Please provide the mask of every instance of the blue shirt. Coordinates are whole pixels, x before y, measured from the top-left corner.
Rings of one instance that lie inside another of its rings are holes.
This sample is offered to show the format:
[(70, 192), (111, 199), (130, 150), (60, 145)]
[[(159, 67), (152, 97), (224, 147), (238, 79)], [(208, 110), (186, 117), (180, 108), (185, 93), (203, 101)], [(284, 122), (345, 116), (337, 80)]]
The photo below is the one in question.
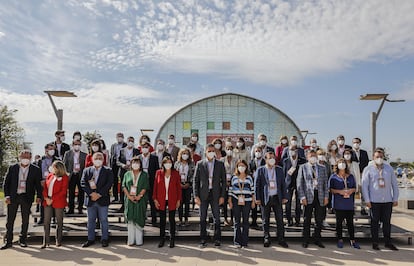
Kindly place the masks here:
[[(252, 201), (252, 196), (254, 193), (254, 182), (252, 177), (251, 176), (247, 176), (244, 181), (243, 181), (237, 177), (239, 176), (233, 176), (230, 183), (228, 195), (236, 199), (238, 199), (239, 194), (240, 195), (244, 195), (245, 201)], [(240, 189), (243, 188), (242, 190)]]
[[(398, 182), (393, 170), (391, 166), (387, 164), (382, 164), (382, 166), (378, 168), (375, 164), (371, 164), (366, 167), (363, 172), (362, 177), (362, 190), (363, 196), (366, 202), (381, 203), (397, 202), (399, 197)], [(379, 181), (381, 175), (384, 180), (384, 185), (385, 186), (381, 187)]]
[[(354, 210), (354, 196), (355, 192), (348, 198), (344, 198), (344, 196), (339, 194), (333, 194), (332, 196), (332, 200), (333, 208), (337, 210)], [(345, 189), (345, 180), (337, 175), (335, 172), (330, 178), (328, 183), (329, 189), (341, 190)], [(349, 189), (356, 188), (356, 182), (354, 177), (351, 173), (346, 179), (347, 188)]]
[[(275, 167), (270, 168), (270, 170), (267, 166), (265, 169), (266, 169), (267, 176), (269, 187), (268, 185), (268, 190), (269, 196), (273, 196), (277, 195), (277, 190), (276, 175), (276, 171)], [(273, 190), (270, 186), (270, 182), (274, 182), (274, 187)]]

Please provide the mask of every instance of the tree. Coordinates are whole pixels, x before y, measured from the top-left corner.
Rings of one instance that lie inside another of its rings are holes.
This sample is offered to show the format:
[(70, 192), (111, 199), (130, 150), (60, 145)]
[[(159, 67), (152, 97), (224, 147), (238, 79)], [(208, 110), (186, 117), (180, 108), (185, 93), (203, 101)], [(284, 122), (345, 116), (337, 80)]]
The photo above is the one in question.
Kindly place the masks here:
[(19, 152), (24, 148), (24, 130), (19, 125), (15, 119), (14, 116), (17, 110), (9, 110), (7, 106), (0, 106), (0, 181), (2, 185), (2, 183), (4, 176), (10, 163), (17, 160)]

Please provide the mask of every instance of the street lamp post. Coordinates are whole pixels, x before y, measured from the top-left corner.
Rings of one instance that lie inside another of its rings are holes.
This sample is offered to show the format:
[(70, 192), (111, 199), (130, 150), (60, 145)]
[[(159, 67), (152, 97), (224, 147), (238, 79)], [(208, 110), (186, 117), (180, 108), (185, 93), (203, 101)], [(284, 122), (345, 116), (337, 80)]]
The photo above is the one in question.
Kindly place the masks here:
[(63, 128), (63, 109), (57, 109), (52, 97), (52, 96), (59, 97), (77, 97), (73, 92), (65, 91), (44, 91), (48, 96), (51, 103), (54, 111), (57, 118), (57, 128), (58, 130), (62, 130)]
[(381, 103), (377, 111), (378, 112), (372, 112), (371, 115), (371, 133), (372, 149), (372, 153), (374, 153), (376, 146), (376, 123), (385, 102), (385, 101), (390, 102), (403, 102), (406, 100), (391, 100), (387, 98), (389, 94), (366, 94), (360, 96), (360, 100), (381, 100)]
[(310, 132), (307, 130), (302, 130), (300, 131), (302, 135), (302, 146), (304, 147), (306, 144), (306, 139), (308, 135), (314, 135), (318, 133), (314, 132)]

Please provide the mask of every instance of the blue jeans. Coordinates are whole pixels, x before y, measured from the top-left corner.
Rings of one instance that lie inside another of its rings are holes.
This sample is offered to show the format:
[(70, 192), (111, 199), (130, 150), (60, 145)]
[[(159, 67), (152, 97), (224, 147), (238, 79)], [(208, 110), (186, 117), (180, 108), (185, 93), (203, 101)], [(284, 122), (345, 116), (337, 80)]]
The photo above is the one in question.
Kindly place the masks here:
[(94, 202), (91, 206), (87, 208), (88, 223), (87, 228), (88, 226), (88, 241), (95, 241), (95, 234), (96, 220), (99, 216), (99, 218), (101, 225), (101, 229), (102, 233), (101, 240), (108, 240), (109, 236), (108, 225), (108, 206), (101, 206), (96, 202)]
[(236, 199), (232, 196), (233, 212), (235, 221), (234, 226), (234, 238), (233, 240), (235, 245), (247, 246), (249, 237), (248, 238), (249, 232), (249, 218), (251, 206), (251, 201), (247, 201), (246, 200), (245, 205), (238, 205), (238, 199)]

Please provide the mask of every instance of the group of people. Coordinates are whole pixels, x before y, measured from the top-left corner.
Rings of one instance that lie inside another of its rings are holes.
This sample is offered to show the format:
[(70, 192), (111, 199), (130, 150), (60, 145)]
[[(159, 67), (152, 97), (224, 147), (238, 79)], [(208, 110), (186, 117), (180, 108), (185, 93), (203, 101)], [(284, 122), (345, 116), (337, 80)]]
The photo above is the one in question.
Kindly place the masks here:
[[(74, 214), (76, 194), (78, 212), (82, 213), (86, 205), (88, 221), (88, 239), (81, 247), (88, 247), (95, 244), (95, 232), (97, 220), (102, 231), (101, 243), (104, 248), (109, 244), (108, 207), (112, 202), (121, 204), (119, 211), (124, 213), (128, 234), (127, 245), (143, 245), (143, 235), (148, 205), (151, 213), (151, 224), (156, 225), (159, 216), (160, 240), (158, 247), (165, 246), (167, 210), (169, 223), (169, 247), (175, 247), (176, 221), (177, 210), (181, 226), (188, 225), (191, 198), (199, 206), (200, 222), (200, 247), (207, 246), (207, 232), (208, 210), (210, 206), (214, 225), (214, 246), (221, 246), (221, 231), (220, 212), (224, 214), (226, 224), (234, 226), (234, 245), (241, 248), (248, 246), (250, 226), (257, 226), (258, 210), (261, 215), (264, 247), (271, 246), (270, 219), (272, 211), (276, 219), (278, 245), (286, 248), (284, 215), (288, 226), (299, 226), (303, 215), (303, 247), (307, 248), (311, 241), (311, 219), (315, 216), (314, 243), (322, 248), (321, 232), (328, 207), (336, 215), (337, 247), (344, 248), (342, 224), (346, 220), (351, 248), (361, 248), (355, 239), (353, 222), (356, 192), (361, 196), (361, 213), (366, 214), (365, 206), (370, 209), (372, 243), (373, 249), (379, 250), (378, 229), (381, 221), (386, 248), (398, 250), (391, 242), (391, 219), (392, 207), (398, 204), (398, 184), (393, 169), (384, 159), (384, 150), (379, 148), (374, 151), (373, 158), (369, 161), (367, 152), (360, 148), (361, 140), (354, 137), (352, 146), (345, 145), (345, 137), (341, 135), (335, 140), (330, 141), (326, 150), (319, 147), (316, 139), (312, 139), (309, 146), (301, 147), (296, 136), (281, 136), (279, 145), (274, 148), (268, 145), (265, 134), (259, 134), (258, 141), (249, 151), (243, 138), (234, 141), (230, 138), (215, 139), (204, 148), (198, 141), (198, 133), (193, 133), (188, 144), (181, 149), (175, 144), (175, 135), (169, 135), (167, 142), (159, 138), (154, 149), (147, 135), (140, 136), (138, 146), (130, 135), (125, 142), (123, 133), (116, 133), (116, 141), (107, 152), (104, 140), (97, 138), (88, 145), (82, 142), (81, 132), (73, 133), (72, 145), (65, 144), (65, 131), (55, 131), (56, 140), (45, 145), (45, 155), (32, 163), (32, 153), (27, 150), (21, 152), (18, 163), (10, 167), (4, 181), (4, 186), (7, 208), (7, 226), (6, 242), (0, 249), (12, 248), (14, 222), (20, 205), (22, 216), (22, 226), (19, 242), (19, 246), (26, 247), (30, 210), (35, 194), (41, 215), (40, 223), (45, 227), (42, 248), (50, 247), (50, 225), (53, 216), (56, 222), (56, 246), (62, 245), (63, 216)], [(294, 216), (291, 215), (294, 200)]]

